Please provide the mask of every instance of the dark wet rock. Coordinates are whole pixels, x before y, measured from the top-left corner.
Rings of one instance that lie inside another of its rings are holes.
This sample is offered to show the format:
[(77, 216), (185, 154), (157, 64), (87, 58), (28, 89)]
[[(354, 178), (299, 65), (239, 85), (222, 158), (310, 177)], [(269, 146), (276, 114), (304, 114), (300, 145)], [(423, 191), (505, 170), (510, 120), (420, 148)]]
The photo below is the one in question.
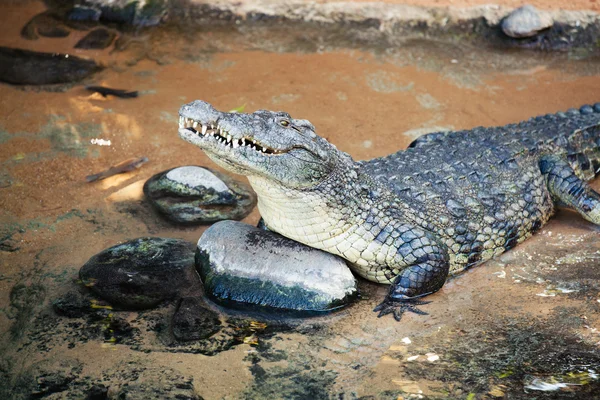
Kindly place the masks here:
[(535, 36), (539, 32), (552, 26), (553, 24), (553, 18), (548, 14), (543, 12), (539, 12), (534, 6), (526, 5), (513, 11), (502, 21), (501, 26), (504, 33), (508, 36), (515, 38), (523, 38)]
[(35, 16), (22, 28), (21, 33), (22, 37), (29, 40), (36, 40), (41, 36), (53, 38), (60, 38), (67, 37), (70, 33), (69, 29), (61, 22), (61, 18), (57, 15), (50, 11), (45, 12)]
[(205, 307), (200, 299), (195, 297), (182, 298), (174, 315), (172, 325), (173, 334), (177, 340), (182, 341), (199, 340), (208, 338), (218, 332), (221, 328), (221, 323), (217, 313)]
[(249, 186), (236, 181), (224, 174), (204, 167), (196, 166), (182, 166), (165, 171), (151, 177), (144, 185), (144, 192), (150, 203), (170, 221), (182, 224), (202, 224), (229, 219), (240, 220), (249, 214), (256, 204), (256, 196)]
[(118, 344), (123, 343), (128, 343), (129, 339), (133, 338), (135, 334), (139, 332), (139, 330), (135, 328), (124, 318), (111, 313), (103, 320), (105, 327), (103, 331), (103, 335), (105, 342)]
[(84, 317), (92, 311), (92, 304), (89, 298), (87, 298), (77, 292), (68, 292), (63, 296), (53, 301), (52, 306), (56, 314), (70, 318), (77, 318)]
[(87, 394), (86, 400), (103, 400), (108, 399), (108, 388), (102, 384), (96, 384), (98, 385), (93, 385), (89, 390)]
[(231, 221), (223, 221), (211, 226), (199, 240), (196, 258), (196, 265), (208, 294), (219, 302), (230, 305), (263, 307), (269, 309), (322, 312), (339, 308), (351, 302), (357, 295), (356, 281), (343, 260), (333, 255), (303, 245), (272, 232), (265, 231), (242, 223)]
[(51, 359), (41, 361), (32, 365), (22, 372), (17, 378), (14, 393), (27, 394), (25, 398), (35, 399), (48, 397), (54, 394), (61, 394), (59, 398), (69, 390), (71, 383), (77, 379), (82, 370), (82, 364), (77, 361), (69, 359)]
[(115, 33), (104, 28), (99, 28), (90, 32), (83, 38), (76, 43), (75, 48), (82, 49), (104, 49), (110, 46), (116, 36)]
[(72, 21), (97, 21), (100, 19), (101, 13), (100, 9), (95, 7), (91, 7), (80, 5), (75, 5), (67, 14), (67, 18)]
[(194, 269), (194, 260), (193, 245), (185, 240), (146, 237), (136, 239), (106, 249), (91, 258), (80, 270), (80, 277), (84, 285), (88, 287), (96, 294), (115, 306), (125, 309), (143, 309), (153, 307), (166, 300), (172, 299), (184, 294), (188, 290), (193, 289), (198, 283), (197, 275)]
[(4, 47), (0, 47), (0, 81), (20, 85), (42, 85), (68, 83), (79, 81), (103, 69), (92, 60), (86, 60), (75, 56), (57, 53), (45, 53), (13, 48)]

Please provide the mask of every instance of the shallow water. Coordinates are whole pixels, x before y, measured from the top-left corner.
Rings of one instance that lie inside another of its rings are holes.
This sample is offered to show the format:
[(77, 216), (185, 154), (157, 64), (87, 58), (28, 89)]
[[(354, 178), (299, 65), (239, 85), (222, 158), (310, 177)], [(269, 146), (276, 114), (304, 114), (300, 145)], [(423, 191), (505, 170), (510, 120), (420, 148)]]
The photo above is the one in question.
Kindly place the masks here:
[[(72, 50), (86, 32), (72, 31), (68, 38), (29, 41), (19, 37), (20, 28), (44, 7), (34, 2), (25, 6), (6, 6), (0, 20), (0, 45), (92, 57), (108, 67), (86, 83), (140, 91), (138, 99), (104, 98), (77, 85), (65, 90), (40, 90), (0, 84), (0, 204), (2, 248), (0, 259), (0, 334), (4, 337), (2, 374), (27, 374), (29, 366), (40, 361), (76, 363), (80, 368), (81, 387), (100, 381), (113, 388), (128, 382), (151, 381), (167, 370), (192, 380), (195, 391), (205, 398), (355, 398), (368, 395), (374, 398), (458, 398), (585, 397), (600, 392), (600, 317), (599, 229), (569, 212), (561, 212), (538, 235), (513, 250), (448, 282), (424, 309), (430, 316), (407, 315), (400, 324), (389, 318), (378, 319), (371, 310), (384, 297), (387, 287), (361, 281), (362, 298), (350, 308), (327, 316), (293, 321), (293, 329), (268, 316), (252, 316), (275, 328), (247, 330), (235, 346), (210, 356), (196, 353), (196, 346), (166, 346), (158, 326), (167, 324), (173, 308), (143, 313), (115, 313), (139, 331), (121, 342), (84, 338), (85, 323), (71, 325), (51, 313), (50, 303), (76, 285), (78, 268), (92, 255), (120, 241), (147, 235), (197, 240), (205, 228), (178, 228), (156, 216), (143, 200), (142, 185), (151, 175), (179, 165), (196, 164), (216, 168), (201, 151), (177, 138), (177, 110), (182, 103), (201, 98), (226, 111), (232, 108), (285, 110), (297, 118), (308, 118), (317, 128), (317, 132), (359, 160), (385, 155), (405, 147), (418, 135), (435, 130), (506, 124), (537, 115), (600, 101), (600, 61), (566, 53), (504, 52), (422, 40), (399, 41), (386, 48), (345, 39), (343, 33), (289, 30), (284, 27), (248, 28), (170, 27), (121, 36), (117, 44), (104, 51)], [(90, 184), (84, 178), (129, 158), (144, 156), (151, 160), (138, 170)], [(225, 318), (245, 316), (215, 306)], [(260, 216), (256, 210), (244, 221), (254, 225)], [(111, 142), (108, 146), (90, 143), (93, 138)], [(541, 391), (542, 383), (553, 384), (554, 391)], [(141, 371), (135, 379), (128, 374), (133, 366)]]

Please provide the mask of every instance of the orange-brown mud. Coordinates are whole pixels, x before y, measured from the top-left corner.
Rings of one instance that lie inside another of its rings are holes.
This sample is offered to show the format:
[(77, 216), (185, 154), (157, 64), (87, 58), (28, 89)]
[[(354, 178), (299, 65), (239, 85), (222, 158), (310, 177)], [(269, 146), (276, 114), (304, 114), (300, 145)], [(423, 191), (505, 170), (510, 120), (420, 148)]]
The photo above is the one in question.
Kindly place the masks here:
[[(523, 387), (536, 379), (576, 382), (561, 389), (564, 396), (585, 396), (590, 386), (597, 388), (600, 365), (585, 365), (587, 354), (600, 351), (600, 255), (599, 229), (570, 212), (562, 212), (536, 236), (505, 255), (452, 279), (422, 307), (430, 316), (406, 315), (400, 324), (388, 317), (379, 319), (371, 310), (386, 294), (387, 287), (361, 282), (362, 298), (353, 306), (334, 314), (301, 322), (304, 330), (282, 332), (243, 343), (212, 356), (164, 350), (154, 331), (141, 331), (140, 346), (92, 340), (79, 341), (75, 332), (63, 337), (60, 330), (45, 336), (40, 333), (39, 315), (52, 315), (50, 303), (77, 284), (78, 268), (96, 252), (122, 241), (148, 235), (197, 240), (205, 228), (182, 228), (171, 225), (154, 214), (143, 200), (142, 183), (154, 174), (176, 166), (194, 164), (215, 167), (202, 152), (177, 137), (178, 106), (195, 99), (204, 99), (223, 111), (245, 105), (246, 112), (261, 108), (286, 110), (295, 117), (310, 119), (319, 133), (358, 160), (385, 155), (406, 147), (417, 135), (431, 129), (501, 125), (541, 114), (600, 101), (600, 65), (597, 60), (573, 60), (565, 54), (546, 55), (530, 52), (503, 53), (440, 43), (416, 42), (384, 52), (342, 48), (327, 43), (314, 53), (286, 45), (283, 52), (261, 50), (278, 48), (274, 38), (253, 47), (232, 33), (203, 31), (196, 34), (166, 30), (151, 31), (130, 39), (124, 50), (86, 51), (71, 48), (86, 32), (73, 31), (68, 38), (30, 41), (19, 38), (20, 28), (44, 7), (34, 2), (26, 6), (3, 6), (0, 22), (0, 45), (43, 51), (56, 51), (94, 58), (108, 68), (86, 82), (141, 92), (137, 99), (103, 98), (76, 85), (65, 91), (50, 91), (0, 84), (0, 161), (2, 165), (0, 192), (2, 236), (10, 235), (0, 256), (0, 331), (4, 361), (0, 372), (27, 373), (29, 366), (41, 360), (69, 360), (80, 363), (89, 382), (102, 378), (113, 394), (128, 380), (110, 375), (132, 365), (144, 369), (168, 369), (193, 380), (194, 390), (206, 399), (359, 397), (369, 395), (385, 398), (414, 395), (429, 398), (487, 398), (526, 395)], [(84, 178), (128, 158), (146, 156), (150, 161), (135, 171), (88, 184)], [(15, 300), (15, 286), (31, 288), (29, 297)], [(122, 317), (135, 325), (137, 313), (119, 312)], [(93, 137), (111, 141), (110, 147), (91, 144)], [(259, 217), (256, 209), (244, 222), (255, 224)], [(167, 323), (172, 307), (159, 316)], [(217, 308), (227, 318), (229, 310)]]

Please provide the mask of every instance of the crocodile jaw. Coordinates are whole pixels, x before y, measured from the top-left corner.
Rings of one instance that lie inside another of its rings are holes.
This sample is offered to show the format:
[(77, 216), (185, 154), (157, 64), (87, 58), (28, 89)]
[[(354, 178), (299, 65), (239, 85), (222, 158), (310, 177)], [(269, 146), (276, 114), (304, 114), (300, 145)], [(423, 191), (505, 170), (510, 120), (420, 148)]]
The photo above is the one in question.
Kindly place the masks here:
[(337, 149), (314, 133), (314, 127), (308, 121), (292, 119), (287, 113), (260, 110), (249, 114), (219, 112), (206, 102), (195, 101), (181, 107), (179, 122), (179, 137), (201, 148), (213, 161), (232, 172), (248, 176), (260, 176), (291, 188), (310, 188), (315, 186), (332, 172), (337, 161)]

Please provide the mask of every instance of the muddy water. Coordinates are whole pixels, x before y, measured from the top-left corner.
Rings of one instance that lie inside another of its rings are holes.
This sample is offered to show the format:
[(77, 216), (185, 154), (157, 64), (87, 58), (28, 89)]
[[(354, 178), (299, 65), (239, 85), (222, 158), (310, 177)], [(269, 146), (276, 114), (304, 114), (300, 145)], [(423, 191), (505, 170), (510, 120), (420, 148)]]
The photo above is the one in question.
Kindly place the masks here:
[[(150, 313), (117, 313), (138, 332), (122, 342), (83, 337), (89, 326), (69, 325), (51, 312), (51, 302), (77, 285), (77, 270), (90, 256), (122, 240), (149, 235), (197, 240), (204, 228), (178, 228), (157, 217), (143, 200), (142, 185), (152, 174), (183, 164), (213, 165), (199, 150), (177, 138), (177, 110), (182, 103), (201, 98), (224, 110), (245, 106), (246, 112), (262, 108), (287, 111), (297, 118), (309, 118), (318, 132), (358, 160), (385, 155), (406, 147), (415, 137), (429, 131), (511, 123), (535, 115), (600, 101), (600, 61), (569, 54), (506, 53), (442, 43), (409, 40), (389, 49), (334, 42), (316, 32), (252, 29), (167, 28), (122, 36), (116, 45), (104, 51), (73, 50), (73, 46), (86, 32), (73, 31), (68, 38), (28, 41), (19, 37), (20, 28), (44, 7), (34, 2), (25, 6), (7, 6), (0, 18), (0, 46), (62, 52), (96, 59), (108, 67), (86, 83), (140, 91), (138, 99), (105, 98), (88, 93), (81, 85), (43, 90), (0, 84), (0, 213), (3, 243), (0, 261), (0, 348), (4, 355), (0, 370), (6, 377), (27, 376), (30, 366), (41, 361), (78, 366), (77, 391), (102, 381), (114, 393), (126, 383), (151, 381), (165, 371), (193, 381), (194, 390), (206, 399), (233, 398), (405, 398), (586, 397), (600, 391), (600, 317), (600, 231), (570, 212), (562, 212), (535, 237), (503, 256), (453, 279), (423, 307), (430, 316), (407, 315), (400, 324), (389, 318), (378, 319), (371, 310), (384, 297), (387, 287), (361, 282), (362, 298), (354, 306), (332, 315), (293, 323), (296, 327), (251, 334), (231, 348), (211, 355), (195, 354), (192, 347), (166, 347), (154, 327), (167, 324), (173, 308)], [(127, 158), (146, 156), (150, 161), (138, 170), (88, 185), (85, 178)], [(259, 217), (256, 210), (245, 221), (254, 225)], [(241, 315), (215, 307), (226, 318)], [(110, 141), (109, 147), (90, 143), (92, 139)], [(553, 384), (554, 391), (541, 391), (542, 383)], [(132, 377), (131, 368), (144, 371)]]

